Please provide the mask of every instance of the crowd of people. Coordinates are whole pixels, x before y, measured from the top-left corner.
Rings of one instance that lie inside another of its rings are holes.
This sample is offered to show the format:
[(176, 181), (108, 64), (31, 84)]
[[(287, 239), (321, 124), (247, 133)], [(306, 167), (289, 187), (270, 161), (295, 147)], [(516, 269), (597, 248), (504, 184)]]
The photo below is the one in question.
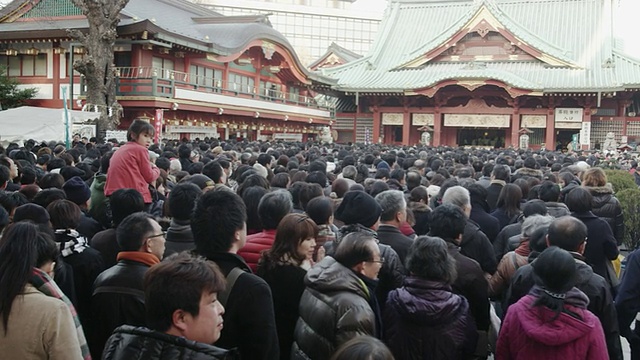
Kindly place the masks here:
[(486, 359), (492, 352), (497, 359), (622, 359), (621, 335), (629, 342), (633, 359), (640, 359), (640, 326), (630, 326), (640, 309), (640, 252), (630, 254), (622, 280), (613, 266), (625, 233), (623, 210), (600, 164), (614, 159), (640, 180), (635, 159), (628, 154), (572, 153), (510, 149), (474, 149), (369, 145), (199, 140), (166, 141), (153, 145), (154, 127), (138, 119), (129, 128), (126, 144), (76, 138), (69, 149), (62, 144), (29, 142), (0, 148), (0, 355), (9, 359), (456, 359)]

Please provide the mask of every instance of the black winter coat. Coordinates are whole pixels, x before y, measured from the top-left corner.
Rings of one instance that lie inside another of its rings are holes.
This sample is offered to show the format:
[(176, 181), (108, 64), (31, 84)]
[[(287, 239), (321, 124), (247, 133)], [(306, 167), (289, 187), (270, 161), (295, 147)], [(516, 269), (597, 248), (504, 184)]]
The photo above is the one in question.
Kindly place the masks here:
[(493, 243), (493, 246), (496, 259), (498, 263), (507, 252), (514, 250), (515, 249), (510, 249), (509, 239), (513, 236), (521, 234), (522, 220), (515, 223), (508, 225), (501, 230)]
[(190, 251), (195, 249), (195, 243), (189, 220), (178, 220), (174, 218), (171, 220), (169, 228), (167, 229), (164, 258), (166, 258), (175, 253), (179, 253), (183, 251)]
[[(577, 282), (576, 287), (587, 295), (589, 299), (589, 303), (587, 309), (599, 318), (603, 328), (608, 351), (610, 359), (622, 359), (622, 354), (617, 315), (613, 300), (607, 283), (604, 278), (594, 273), (591, 267), (586, 263), (581, 255), (571, 252), (576, 260), (577, 270)], [(535, 283), (533, 276), (533, 267), (529, 264), (518, 269), (511, 281), (511, 284), (505, 296), (504, 312), (506, 316), (509, 306), (515, 303), (521, 298), (528, 294)]]
[(417, 236), (426, 235), (429, 231), (429, 219), (431, 210), (428, 205), (420, 202), (408, 202), (408, 208), (412, 210), (415, 221), (413, 228)]
[(603, 187), (585, 187), (593, 195), (592, 206), (592, 211), (595, 215), (604, 219), (610, 226), (616, 239), (618, 245), (622, 244), (622, 241), (624, 237), (624, 219), (621, 206), (619, 200), (614, 196), (613, 191), (610, 187), (605, 186)]
[(443, 283), (431, 281), (414, 277), (408, 277), (403, 287), (390, 293), (387, 302), (384, 315), (385, 332), (384, 339), (396, 359), (460, 359), (471, 358), (475, 350), (477, 339), (477, 333), (475, 324), (469, 310), (469, 305), (464, 297), (453, 293), (450, 286)]
[(237, 348), (243, 360), (259, 359), (270, 360), (279, 359), (279, 346), (275, 320), (274, 309), (271, 291), (268, 284), (261, 278), (251, 273), (250, 269), (242, 258), (236, 254), (222, 252), (211, 254), (207, 258), (217, 264), (224, 275), (228, 276), (232, 269), (237, 267), (247, 272), (239, 276), (229, 295), (225, 308), (225, 312), (223, 316), (225, 327), (216, 345), (228, 349)]
[(464, 231), (462, 240), (460, 244), (460, 252), (464, 255), (478, 262), (485, 273), (493, 274), (497, 269), (497, 263), (492, 245), (487, 236), (483, 233), (478, 225), (472, 220), (468, 219)]
[(616, 259), (619, 253), (615, 239), (610, 227), (605, 221), (591, 212), (583, 213), (574, 213), (571, 214), (582, 221), (587, 227), (588, 232), (587, 234), (588, 238), (585, 249), (584, 254), (586, 261), (593, 269), (595, 273), (607, 279), (607, 266), (606, 262)]
[(489, 206), (490, 211), (493, 211), (496, 207), (498, 198), (501, 191), (504, 186), (500, 183), (491, 181), (492, 182), (487, 189), (487, 196), (486, 200)]
[(489, 207), (485, 200), (474, 200), (473, 197), (471, 202), (472, 208), (470, 214), (470, 219), (476, 223), (485, 234), (492, 243), (494, 242), (500, 230), (500, 225), (498, 220), (489, 214)]
[(207, 344), (201, 343), (162, 333), (141, 327), (134, 327), (125, 325), (116, 329), (114, 333), (109, 339), (105, 348), (103, 360), (129, 360), (133, 359), (140, 360), (232, 360), (239, 359), (235, 350), (226, 350)]
[(143, 284), (143, 276), (150, 267), (137, 261), (125, 260), (120, 260), (116, 265), (106, 270), (99, 275), (94, 284), (91, 302), (92, 322), (86, 325), (89, 344), (93, 358), (100, 359), (106, 342), (116, 328), (122, 325), (146, 326)]
[(381, 224), (378, 228), (377, 233), (380, 243), (390, 246), (397, 254), (402, 264), (404, 264), (408, 251), (410, 247), (413, 243), (412, 239), (406, 236), (397, 228), (393, 226), (389, 225), (383, 225)]
[(296, 325), (294, 336), (295, 340), (292, 352), (292, 359), (329, 359), (340, 345), (358, 335), (365, 335), (376, 336), (376, 315), (370, 304), (371, 295), (365, 283), (350, 269), (344, 266), (328, 255), (308, 271), (305, 280), (306, 288), (301, 298), (299, 307), (300, 317)]

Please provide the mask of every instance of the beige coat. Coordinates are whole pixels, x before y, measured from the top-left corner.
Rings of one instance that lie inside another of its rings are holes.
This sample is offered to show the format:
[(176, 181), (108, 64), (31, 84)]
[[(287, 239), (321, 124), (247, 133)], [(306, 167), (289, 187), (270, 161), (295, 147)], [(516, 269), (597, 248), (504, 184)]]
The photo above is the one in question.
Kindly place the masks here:
[(5, 327), (0, 320), (0, 356), (4, 359), (19, 359), (23, 360), (40, 359), (56, 359), (83, 360), (72, 315), (69, 309), (61, 300), (45, 295), (29, 284), (25, 288), (23, 294), (17, 296), (13, 303), (8, 322), (8, 331), (5, 335)]

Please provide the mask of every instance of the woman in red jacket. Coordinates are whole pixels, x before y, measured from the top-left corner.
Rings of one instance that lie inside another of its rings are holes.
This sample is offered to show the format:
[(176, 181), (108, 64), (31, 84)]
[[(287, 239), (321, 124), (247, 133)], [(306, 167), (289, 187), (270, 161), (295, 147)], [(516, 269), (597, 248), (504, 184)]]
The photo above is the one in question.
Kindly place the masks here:
[(149, 207), (152, 202), (152, 197), (149, 188), (149, 184), (154, 184), (160, 173), (159, 169), (150, 159), (148, 148), (152, 143), (155, 130), (151, 124), (142, 120), (135, 119), (128, 130), (127, 136), (128, 142), (114, 153), (111, 159), (104, 190), (105, 196), (110, 196), (114, 191), (124, 188), (130, 188), (138, 191), (142, 194), (145, 204)]
[(496, 359), (513, 359), (517, 360), (534, 359), (607, 359), (608, 355), (603, 330), (599, 319), (586, 309), (589, 300), (586, 295), (575, 287), (576, 279), (576, 263), (570, 253), (557, 247), (549, 247), (532, 263), (536, 284), (526, 296), (509, 308), (501, 329), (497, 344)]

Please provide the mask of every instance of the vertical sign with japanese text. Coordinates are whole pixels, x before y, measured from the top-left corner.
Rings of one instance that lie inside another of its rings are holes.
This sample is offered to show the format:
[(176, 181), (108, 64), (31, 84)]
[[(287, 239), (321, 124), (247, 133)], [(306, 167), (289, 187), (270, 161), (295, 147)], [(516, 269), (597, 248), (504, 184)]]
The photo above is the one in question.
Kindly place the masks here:
[(153, 124), (155, 131), (154, 139), (154, 143), (159, 144), (161, 139), (162, 124), (163, 120), (164, 109), (156, 109), (155, 113), (154, 124)]

